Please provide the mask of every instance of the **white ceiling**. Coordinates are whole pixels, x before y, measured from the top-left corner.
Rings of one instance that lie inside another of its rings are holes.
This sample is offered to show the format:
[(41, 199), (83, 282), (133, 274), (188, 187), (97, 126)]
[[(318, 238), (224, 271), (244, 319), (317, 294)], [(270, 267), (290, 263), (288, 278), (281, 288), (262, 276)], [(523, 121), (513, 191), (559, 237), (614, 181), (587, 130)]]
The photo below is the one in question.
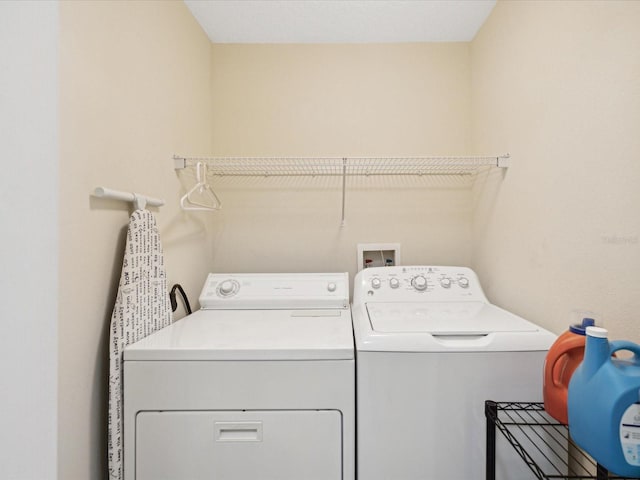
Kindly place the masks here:
[(472, 40), (494, 7), (496, 0), (183, 0), (212, 42), (219, 43), (387, 43), (410, 42), (463, 42)]

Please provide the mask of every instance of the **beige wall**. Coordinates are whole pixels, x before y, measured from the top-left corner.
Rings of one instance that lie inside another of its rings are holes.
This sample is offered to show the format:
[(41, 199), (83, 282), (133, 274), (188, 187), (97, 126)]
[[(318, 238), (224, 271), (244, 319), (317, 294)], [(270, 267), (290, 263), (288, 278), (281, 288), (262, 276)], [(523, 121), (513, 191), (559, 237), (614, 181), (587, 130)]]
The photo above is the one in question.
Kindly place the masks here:
[(443, 44), (343, 45), (213, 45), (213, 146), (216, 154), (240, 155), (373, 155), (446, 154), (467, 153), (469, 138), (469, 45), (465, 43)]
[(208, 268), (210, 240), (202, 225), (185, 217), (179, 210), (180, 185), (172, 168), (172, 153), (186, 149), (209, 150), (211, 131), (210, 92), (210, 43), (182, 2), (151, 1), (133, 2), (63, 2), (60, 6), (60, 127), (61, 131), (60, 186), (59, 420), (59, 479), (103, 479), (106, 471), (106, 404), (108, 327), (122, 261), (124, 235), (130, 206), (123, 203), (90, 198), (90, 194), (96, 186), (139, 192), (166, 199), (167, 205), (156, 211), (164, 247), (169, 281), (183, 283), (187, 289), (198, 289)]
[(566, 330), (573, 309), (587, 309), (599, 313), (614, 338), (640, 339), (638, 324), (640, 305), (640, 137), (637, 130), (640, 123), (640, 2), (500, 1), (471, 45), (472, 96), (472, 148), (476, 151), (508, 150), (514, 159), (503, 181), (499, 175), (490, 175), (477, 184), (478, 201), (474, 218), (473, 263), (494, 301), (558, 332)]
[[(469, 45), (464, 43), (445, 44), (345, 45), (214, 45), (212, 51), (213, 151), (215, 155), (252, 156), (352, 156), (445, 155), (469, 153), (470, 88)], [(345, 227), (340, 228), (341, 200), (340, 179), (280, 179), (216, 180), (216, 188), (223, 203), (223, 211), (200, 217), (214, 227), (214, 271), (348, 271), (353, 275), (356, 269), (356, 244), (360, 242), (401, 242), (403, 264), (466, 264), (470, 259), (471, 191), (456, 180), (415, 178), (349, 179), (347, 190)]]

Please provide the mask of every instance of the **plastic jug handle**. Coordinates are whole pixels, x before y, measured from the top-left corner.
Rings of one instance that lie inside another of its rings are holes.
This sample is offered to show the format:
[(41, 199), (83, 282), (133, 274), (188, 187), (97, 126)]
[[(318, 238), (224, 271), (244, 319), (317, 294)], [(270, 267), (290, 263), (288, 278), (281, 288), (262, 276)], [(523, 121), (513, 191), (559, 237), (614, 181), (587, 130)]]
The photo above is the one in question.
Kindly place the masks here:
[(616, 351), (622, 350), (626, 350), (630, 351), (634, 353), (634, 362), (638, 362), (640, 358), (640, 345), (630, 341), (620, 340), (610, 342), (610, 352), (612, 356)]
[(575, 335), (564, 342), (563, 343), (565, 350), (559, 351), (554, 356), (553, 352), (547, 359), (550, 367), (548, 373), (555, 388), (567, 388), (567, 385), (563, 385), (560, 381), (560, 374), (563, 369), (556, 367), (557, 362), (567, 354), (567, 350), (580, 347), (584, 347), (585, 340), (584, 336)]

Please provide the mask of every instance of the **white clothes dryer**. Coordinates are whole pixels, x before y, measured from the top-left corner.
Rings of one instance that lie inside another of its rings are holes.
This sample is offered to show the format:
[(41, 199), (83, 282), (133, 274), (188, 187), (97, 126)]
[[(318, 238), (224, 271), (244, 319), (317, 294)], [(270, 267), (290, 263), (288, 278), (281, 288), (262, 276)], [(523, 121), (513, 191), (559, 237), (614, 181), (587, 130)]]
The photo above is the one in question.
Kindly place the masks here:
[[(473, 271), (462, 267), (397, 266), (364, 269), (356, 275), (352, 308), (357, 358), (357, 467), (359, 480), (456, 480), (485, 479), (485, 431), (484, 401), (541, 401), (543, 363), (547, 351), (555, 339), (555, 335), (488, 302)], [(506, 444), (497, 444), (496, 474), (502, 479), (525, 480), (533, 477), (515, 451)]]
[(250, 480), (353, 480), (355, 475), (355, 366), (347, 274), (209, 274), (200, 297), (202, 309), (130, 346), (124, 350), (124, 462), (126, 480)]

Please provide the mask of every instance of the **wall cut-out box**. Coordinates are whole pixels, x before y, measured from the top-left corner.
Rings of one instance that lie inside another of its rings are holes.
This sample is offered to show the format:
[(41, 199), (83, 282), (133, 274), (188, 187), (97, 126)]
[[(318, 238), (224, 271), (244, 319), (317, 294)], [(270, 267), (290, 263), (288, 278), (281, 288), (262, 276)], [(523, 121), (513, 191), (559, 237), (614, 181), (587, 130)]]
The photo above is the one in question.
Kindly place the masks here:
[(357, 245), (357, 252), (358, 272), (364, 268), (391, 266), (401, 265), (400, 243), (365, 243)]

